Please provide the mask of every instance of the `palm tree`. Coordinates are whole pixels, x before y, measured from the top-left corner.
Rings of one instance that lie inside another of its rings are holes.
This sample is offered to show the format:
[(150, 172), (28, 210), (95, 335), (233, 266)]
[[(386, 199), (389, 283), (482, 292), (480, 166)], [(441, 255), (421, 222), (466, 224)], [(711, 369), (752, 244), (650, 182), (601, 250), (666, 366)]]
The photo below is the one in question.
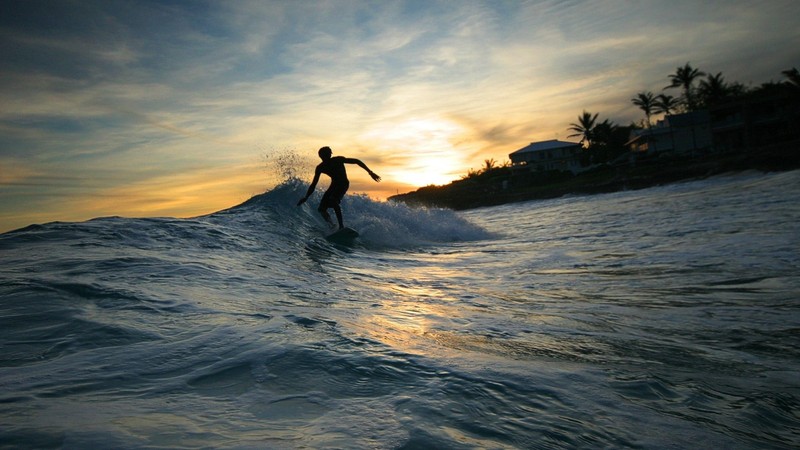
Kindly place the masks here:
[(679, 106), (679, 100), (670, 95), (660, 94), (655, 98), (653, 112), (654, 114), (658, 114), (663, 113), (669, 115), (676, 111)]
[(706, 107), (712, 106), (730, 95), (731, 90), (727, 83), (725, 82), (721, 72), (720, 72), (715, 75), (708, 75), (706, 79), (700, 81), (698, 89), (699, 104)]
[(792, 69), (782, 71), (782, 74), (788, 78), (787, 83), (788, 83), (796, 87), (800, 87), (800, 74), (798, 71), (798, 69), (793, 67)]
[(653, 111), (655, 107), (655, 98), (653, 93), (649, 91), (645, 92), (641, 92), (637, 94), (637, 97), (632, 98), (631, 101), (634, 105), (638, 106), (646, 115), (647, 127), (650, 128), (651, 124), (650, 118)]
[[(739, 82), (734, 82), (727, 85), (728, 95), (731, 97), (739, 97), (745, 95), (749, 91), (748, 87)], [(797, 86), (800, 87), (800, 85)]]
[(593, 136), (595, 145), (606, 146), (612, 142), (614, 133), (617, 129), (617, 125), (607, 119), (604, 120), (604, 121), (595, 125), (593, 129)]
[(597, 113), (593, 115), (590, 113), (584, 110), (581, 116), (578, 117), (578, 123), (570, 123), (569, 131), (574, 131), (575, 133), (568, 136), (569, 137), (573, 137), (582, 136), (580, 143), (586, 142), (586, 146), (590, 146), (594, 137), (594, 133), (595, 123), (599, 114)]
[[(661, 94), (655, 99), (654, 106), (654, 113), (664, 113), (666, 117), (669, 116), (675, 111), (677, 110), (680, 105), (680, 101), (672, 96), (665, 94)], [(670, 124), (669, 128), (671, 144), (673, 149), (675, 148), (674, 129)], [(667, 123), (669, 123), (668, 117), (667, 118)]]
[(694, 80), (707, 74), (697, 69), (692, 68), (688, 61), (685, 66), (677, 68), (675, 74), (669, 75), (671, 81), (670, 85), (665, 87), (664, 89), (682, 87), (684, 92), (684, 98), (687, 109), (691, 111), (695, 109), (696, 105), (693, 96), (693, 84)]
[(590, 149), (586, 153), (587, 158), (583, 159), (589, 163), (601, 163), (610, 161), (629, 151), (626, 143), (629, 139), (631, 131), (631, 127), (622, 127), (615, 124), (606, 118), (601, 123), (596, 123), (593, 129), (593, 141)]

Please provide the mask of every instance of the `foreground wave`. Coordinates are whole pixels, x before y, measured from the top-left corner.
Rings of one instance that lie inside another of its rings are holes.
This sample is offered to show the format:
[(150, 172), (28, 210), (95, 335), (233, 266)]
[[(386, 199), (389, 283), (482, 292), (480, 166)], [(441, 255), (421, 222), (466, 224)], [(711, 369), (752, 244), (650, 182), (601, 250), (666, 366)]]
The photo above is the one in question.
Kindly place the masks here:
[(195, 219), (144, 219), (102, 218), (86, 222), (37, 225), (0, 235), (0, 445), (13, 448), (709, 448), (792, 448), (800, 444), (800, 382), (800, 304), (800, 220), (800, 171), (781, 174), (743, 174), (632, 192), (501, 206), (460, 213), (377, 202), (363, 196), (345, 197), (345, 220), (362, 234), (354, 246), (335, 246), (321, 237), (329, 230), (312, 208), (293, 206), (308, 186), (292, 180), (237, 207)]

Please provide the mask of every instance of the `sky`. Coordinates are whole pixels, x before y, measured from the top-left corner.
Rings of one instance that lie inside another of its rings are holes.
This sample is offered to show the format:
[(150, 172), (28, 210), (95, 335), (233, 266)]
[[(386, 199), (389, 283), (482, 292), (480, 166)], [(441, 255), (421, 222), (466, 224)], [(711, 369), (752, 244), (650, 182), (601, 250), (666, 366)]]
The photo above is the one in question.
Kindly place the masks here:
[(351, 193), (364, 193), (379, 200), (431, 184), (445, 184), (483, 166), (486, 159), (506, 162), (510, 153), (540, 139), (572, 140), (567, 129), (585, 109), (622, 126), (642, 119), (642, 113), (629, 100), (641, 91), (662, 92), (676, 68), (690, 62), (693, 67), (751, 86), (783, 79), (781, 71), (800, 66), (800, 0), (650, 1), (600, 0), (588, 1), (434, 1), (308, 1), (0, 0), (0, 233), (39, 222), (88, 220), (97, 217), (193, 217), (234, 206), (275, 186), (287, 172), (310, 181), (320, 146), (331, 146), (334, 154), (359, 158), (384, 179), (376, 184), (359, 167), (350, 165)]

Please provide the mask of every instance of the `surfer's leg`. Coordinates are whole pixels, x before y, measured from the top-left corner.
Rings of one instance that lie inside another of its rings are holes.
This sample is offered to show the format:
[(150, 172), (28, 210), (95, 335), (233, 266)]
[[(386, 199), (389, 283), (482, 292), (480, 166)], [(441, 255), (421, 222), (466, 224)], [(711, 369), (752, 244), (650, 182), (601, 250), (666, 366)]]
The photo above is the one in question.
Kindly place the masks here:
[(321, 204), (318, 210), (326, 222), (333, 226), (334, 224), (325, 206)]
[(324, 194), (318, 209), (327, 222), (335, 226), (330, 216), (327, 211), (328, 208), (333, 208), (338, 222), (339, 228), (344, 228), (340, 203), (349, 187), (349, 181), (332, 184)]
[(328, 212), (324, 210), (321, 210), (320, 212), (325, 221), (329, 223), (332, 227), (334, 224), (334, 223)]
[(319, 206), (318, 209), (319, 212), (322, 216), (329, 224), (333, 226), (334, 224), (327, 210), (329, 208), (334, 206), (330, 204), (331, 197), (329, 191), (324, 194)]
[(343, 222), (343, 219), (340, 205), (336, 203), (333, 207), (334, 211), (336, 215), (340, 230), (344, 228)]

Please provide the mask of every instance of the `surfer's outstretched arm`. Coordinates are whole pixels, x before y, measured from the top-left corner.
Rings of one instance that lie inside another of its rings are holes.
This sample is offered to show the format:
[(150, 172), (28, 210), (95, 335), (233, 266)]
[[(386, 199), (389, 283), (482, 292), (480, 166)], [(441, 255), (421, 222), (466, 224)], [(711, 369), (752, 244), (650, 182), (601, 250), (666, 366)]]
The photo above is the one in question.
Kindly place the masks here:
[(300, 201), (296, 205), (299, 206), (306, 202), (313, 192), (319, 180), (320, 176), (320, 171), (319, 166), (315, 172), (314, 178), (313, 179), (304, 198), (300, 199)]
[(344, 162), (352, 164), (356, 164), (362, 168), (377, 182), (381, 180), (380, 176), (370, 170), (361, 160), (354, 158), (346, 158)]

